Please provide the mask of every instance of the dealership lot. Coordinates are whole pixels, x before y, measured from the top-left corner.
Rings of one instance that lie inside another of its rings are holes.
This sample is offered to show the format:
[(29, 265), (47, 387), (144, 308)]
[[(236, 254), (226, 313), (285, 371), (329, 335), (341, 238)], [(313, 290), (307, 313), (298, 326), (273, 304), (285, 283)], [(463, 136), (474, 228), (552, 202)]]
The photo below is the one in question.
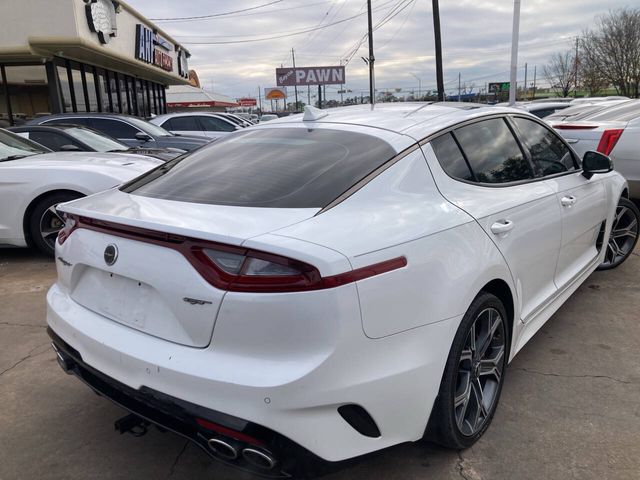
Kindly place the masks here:
[[(640, 345), (640, 294), (640, 249), (618, 270), (594, 273), (512, 362), (498, 410), (491, 428), (476, 446), (459, 454), (424, 443), (399, 446), (364, 458), (325, 478), (336, 479), (374, 478), (485, 479), (590, 478), (636, 479), (640, 470)], [(31, 250), (0, 250), (0, 328), (0, 480), (19, 479), (99, 478), (108, 479), (143, 478), (253, 478), (213, 462), (196, 447), (176, 436), (152, 430), (142, 439), (113, 432), (113, 421), (125, 414), (121, 409), (98, 397), (73, 377), (64, 375), (58, 366), (45, 331), (45, 293), (55, 277), (54, 263)]]

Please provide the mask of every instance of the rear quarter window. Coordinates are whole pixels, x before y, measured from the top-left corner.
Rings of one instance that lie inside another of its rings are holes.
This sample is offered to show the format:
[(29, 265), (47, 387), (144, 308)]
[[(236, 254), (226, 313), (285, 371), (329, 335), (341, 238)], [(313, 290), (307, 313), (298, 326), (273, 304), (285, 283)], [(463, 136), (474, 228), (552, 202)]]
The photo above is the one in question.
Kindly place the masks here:
[(127, 193), (184, 202), (236, 206), (284, 208), (323, 208), (360, 180), (395, 156), (397, 152), (385, 141), (367, 134), (326, 129), (288, 128), (264, 128), (234, 134), (208, 145), (185, 157), (168, 163), (123, 188)]

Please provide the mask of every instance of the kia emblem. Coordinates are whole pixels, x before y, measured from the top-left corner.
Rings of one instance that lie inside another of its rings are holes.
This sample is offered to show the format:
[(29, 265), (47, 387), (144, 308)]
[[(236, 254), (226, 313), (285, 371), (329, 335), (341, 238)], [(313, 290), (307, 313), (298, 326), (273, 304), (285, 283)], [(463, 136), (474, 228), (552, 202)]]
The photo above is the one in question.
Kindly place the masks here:
[(114, 265), (117, 260), (118, 256), (118, 250), (115, 244), (110, 244), (105, 248), (104, 255), (104, 260), (107, 265), (110, 266)]

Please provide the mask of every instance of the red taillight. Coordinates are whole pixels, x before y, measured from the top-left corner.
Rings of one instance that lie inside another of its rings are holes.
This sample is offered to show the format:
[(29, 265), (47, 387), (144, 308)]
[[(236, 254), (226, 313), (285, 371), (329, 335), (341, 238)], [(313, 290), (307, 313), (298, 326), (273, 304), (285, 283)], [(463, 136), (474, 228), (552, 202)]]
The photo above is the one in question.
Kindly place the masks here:
[(63, 227), (58, 233), (57, 239), (59, 244), (63, 245), (66, 240), (68, 239), (71, 234), (78, 226), (78, 221), (77, 217), (68, 214), (64, 214), (65, 225)]
[(579, 125), (563, 124), (559, 124), (557, 125), (553, 125), (553, 128), (561, 130), (590, 130), (598, 128), (596, 127), (598, 126), (588, 125)]
[(74, 228), (84, 228), (122, 237), (163, 246), (180, 252), (208, 283), (221, 290), (244, 292), (295, 292), (333, 288), (405, 267), (407, 263), (405, 256), (396, 258), (328, 277), (322, 277), (317, 268), (301, 261), (265, 252), (167, 233), (83, 217), (78, 217)]
[(622, 129), (610, 129), (604, 131), (597, 148), (597, 151), (605, 155), (609, 155), (614, 148), (622, 134), (624, 130)]

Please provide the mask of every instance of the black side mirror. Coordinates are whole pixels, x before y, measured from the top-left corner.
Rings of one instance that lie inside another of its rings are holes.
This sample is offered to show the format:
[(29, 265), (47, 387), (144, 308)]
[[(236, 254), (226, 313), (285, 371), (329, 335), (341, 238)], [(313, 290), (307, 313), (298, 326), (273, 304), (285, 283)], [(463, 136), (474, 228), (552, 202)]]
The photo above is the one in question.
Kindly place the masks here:
[(137, 140), (139, 140), (145, 142), (152, 140), (152, 137), (147, 134), (143, 132), (137, 132), (135, 136)]
[(610, 172), (613, 170), (613, 162), (609, 157), (601, 153), (593, 151), (587, 151), (584, 155), (582, 162), (583, 174), (588, 180), (595, 174), (602, 174)]
[(78, 146), (71, 144), (65, 144), (67, 145), (63, 145), (60, 147), (60, 151), (68, 151), (66, 152), (75, 151), (80, 151), (80, 149)]

